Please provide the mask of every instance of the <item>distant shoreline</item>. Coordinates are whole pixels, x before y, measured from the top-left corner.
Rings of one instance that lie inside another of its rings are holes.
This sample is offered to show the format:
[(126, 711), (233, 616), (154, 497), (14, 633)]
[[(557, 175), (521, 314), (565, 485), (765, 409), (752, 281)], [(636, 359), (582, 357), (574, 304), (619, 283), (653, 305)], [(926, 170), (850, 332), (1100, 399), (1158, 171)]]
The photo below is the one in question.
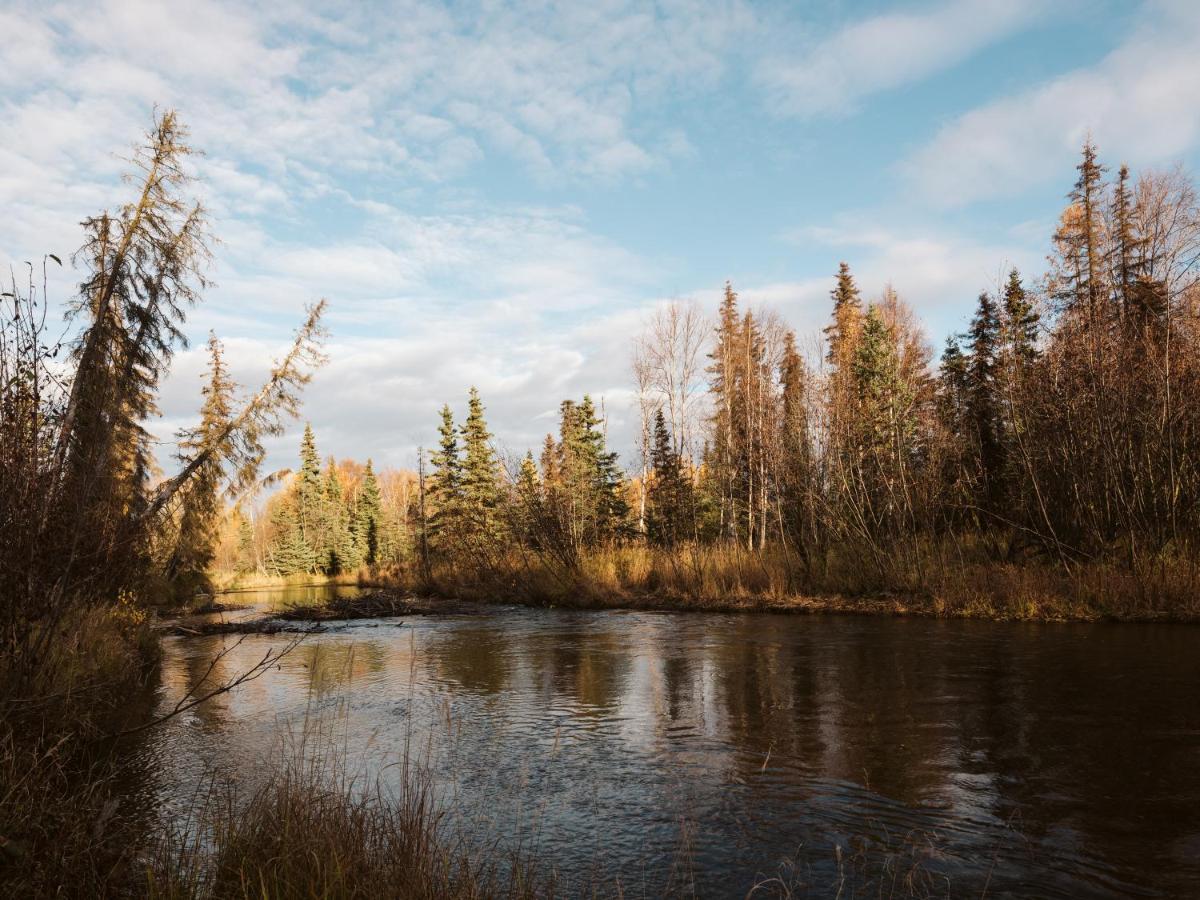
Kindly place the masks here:
[[(798, 594), (777, 596), (768, 594), (740, 594), (721, 597), (687, 596), (627, 590), (605, 595), (590, 587), (574, 594), (534, 595), (520, 589), (488, 591), (478, 586), (464, 593), (431, 585), (412, 585), (397, 577), (364, 575), (283, 583), (268, 579), (247, 582), (216, 592), (214, 596), (233, 595), (263, 590), (359, 586), (371, 596), (409, 604), (429, 599), (439, 603), (468, 601), (473, 604), (607, 611), (641, 611), (668, 612), (825, 614), (1036, 623), (1200, 624), (1200, 612), (1177, 609), (1160, 610), (1104, 608), (1077, 603), (1069, 604), (1059, 598), (1034, 606), (1015, 609), (992, 598), (965, 605), (932, 596), (898, 593), (865, 595), (827, 594)], [(332, 611), (322, 619), (335, 620), (343, 618)], [(362, 618), (354, 614), (346, 619)]]

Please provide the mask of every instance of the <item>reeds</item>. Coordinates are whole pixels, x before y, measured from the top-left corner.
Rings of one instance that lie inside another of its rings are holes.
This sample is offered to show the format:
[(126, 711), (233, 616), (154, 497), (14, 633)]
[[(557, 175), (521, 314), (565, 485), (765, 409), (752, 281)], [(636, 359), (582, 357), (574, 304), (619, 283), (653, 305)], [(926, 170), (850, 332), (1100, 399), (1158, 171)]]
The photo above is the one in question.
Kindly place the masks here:
[(1133, 568), (1100, 561), (1072, 563), (1068, 570), (1054, 560), (1007, 561), (982, 543), (913, 539), (895, 550), (884, 569), (863, 563), (862, 554), (847, 546), (829, 550), (818, 560), (805, 560), (789, 548), (778, 544), (752, 550), (738, 544), (687, 542), (664, 548), (633, 542), (584, 550), (570, 566), (551, 557), (518, 549), (487, 554), (485, 565), (458, 557), (436, 560), (427, 579), (419, 571), (401, 568), (373, 579), (409, 591), (480, 601), (522, 602), (534, 605), (719, 610), (756, 609), (863, 612), (1020, 620), (1161, 620), (1192, 621), (1200, 619), (1200, 561), (1178, 555), (1144, 560)]
[(355, 779), (342, 756), (324, 745), (283, 757), (264, 782), (244, 795), (233, 782), (213, 783), (201, 793), (186, 823), (169, 830), (150, 850), (145, 869), (146, 896), (174, 900), (205, 898), (430, 898), (534, 897), (548, 894), (518, 855), (481, 855), (451, 835), (435, 802), (431, 778), (405, 758), (395, 791), (377, 779)]

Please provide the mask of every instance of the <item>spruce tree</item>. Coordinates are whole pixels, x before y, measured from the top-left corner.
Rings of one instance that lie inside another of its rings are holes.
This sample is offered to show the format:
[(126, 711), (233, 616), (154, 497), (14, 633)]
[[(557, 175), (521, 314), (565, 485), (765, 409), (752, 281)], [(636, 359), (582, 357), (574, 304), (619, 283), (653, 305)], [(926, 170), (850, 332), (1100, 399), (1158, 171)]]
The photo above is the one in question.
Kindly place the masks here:
[[(217, 454), (197, 470), (183, 497), (179, 529), (174, 549), (166, 566), (168, 579), (174, 583), (177, 591), (185, 595), (208, 585), (206, 572), (214, 556), (217, 525), (222, 513), (220, 495), (225, 475), (223, 463), (233, 455), (234, 447), (222, 446)], [(185, 460), (200, 448), (217, 443), (229, 445), (229, 438), (221, 441), (220, 436), (233, 416), (236, 386), (229, 376), (224, 362), (222, 346), (214, 334), (210, 334), (208, 380), (202, 391), (204, 399), (199, 427), (181, 435), (179, 457)]]
[(1005, 350), (1015, 366), (1022, 367), (1033, 361), (1038, 355), (1037, 345), (1040, 316), (1036, 311), (1023, 286), (1018, 271), (1014, 268), (1010, 272), (1005, 285), (1003, 300), (1004, 311), (1003, 318), (1003, 329)]
[(540, 477), (532, 451), (528, 451), (522, 461), (516, 478), (515, 493), (517, 506), (515, 521), (522, 540), (529, 546), (536, 548), (539, 544), (539, 532), (543, 526), (544, 514), (544, 502)]
[(295, 494), (281, 498), (272, 511), (271, 522), (275, 537), (270, 547), (269, 560), (268, 564), (273, 573), (282, 576), (314, 572), (319, 561), (305, 538), (304, 532), (296, 506)]
[(876, 306), (870, 305), (853, 361), (853, 372), (860, 410), (859, 423), (862, 448), (868, 451), (889, 451), (893, 444), (894, 408), (896, 404), (894, 396), (899, 388), (897, 376), (897, 360), (892, 337)]
[(323, 563), (328, 551), (325, 541), (325, 531), (327, 512), (325, 491), (320, 469), (320, 461), (311, 424), (306, 423), (300, 447), (300, 464), (295, 484), (295, 496), (297, 520), (302, 534), (312, 553), (313, 557)]
[(556, 465), (559, 481), (555, 487), (565, 510), (572, 540), (578, 546), (594, 541), (601, 541), (623, 532), (626, 527), (629, 510), (622, 494), (623, 477), (616, 462), (616, 454), (606, 449), (604, 435), (592, 401), (586, 394), (581, 403), (565, 400), (561, 406), (560, 439), (556, 447)]
[(852, 367), (856, 343), (863, 325), (863, 314), (861, 296), (847, 263), (843, 261), (839, 265), (835, 286), (830, 295), (833, 302), (832, 321), (824, 330), (827, 343), (827, 359), (835, 372), (842, 371), (849, 373)]
[(617, 462), (617, 452), (607, 451), (602, 419), (598, 418), (593, 401), (585, 394), (579, 408), (579, 418), (586, 457), (591, 465), (595, 503), (596, 522), (599, 534), (605, 537), (623, 533), (628, 525), (629, 508), (622, 491), (624, 478)]
[(781, 497), (784, 528), (789, 537), (803, 550), (807, 550), (807, 536), (805, 532), (809, 488), (812, 480), (812, 454), (806, 395), (808, 375), (804, 361), (797, 350), (794, 331), (786, 333), (780, 373), (781, 448), (782, 452)]
[(940, 385), (938, 397), (940, 418), (947, 430), (958, 440), (966, 440), (969, 434), (969, 415), (968, 410), (970, 387), (970, 381), (968, 373), (968, 357), (963, 353), (958, 334), (947, 337), (946, 344), (941, 357), (939, 369)]
[(707, 370), (713, 411), (711, 423), (713, 439), (707, 457), (708, 485), (715, 487), (720, 531), (731, 538), (736, 534), (738, 516), (735, 506), (736, 467), (734, 459), (735, 438), (734, 431), (740, 397), (739, 384), (739, 349), (742, 339), (741, 319), (738, 309), (738, 296), (727, 281), (716, 327), (716, 344), (710, 356), (711, 362)]
[(661, 409), (655, 415), (651, 455), (653, 479), (650, 486), (647, 521), (649, 540), (662, 545), (672, 545), (687, 535), (693, 514), (691, 481), (683, 469), (681, 457), (673, 448), (672, 438)]
[(499, 465), (491, 445), (492, 437), (488, 430), (484, 416), (484, 408), (477, 390), (473, 387), (469, 391), (468, 415), (461, 432), (464, 446), (464, 460), (462, 474), (462, 489), (465, 519), (476, 537), (495, 538), (498, 534), (499, 528), (498, 509), (500, 500)]
[(1112, 247), (1110, 253), (1110, 268), (1122, 319), (1128, 321), (1138, 280), (1142, 242), (1138, 239), (1133, 220), (1132, 200), (1129, 188), (1129, 167), (1123, 164), (1119, 169), (1112, 200)]
[(255, 544), (255, 537), (253, 523), (247, 516), (239, 515), (238, 546), (236, 570), (239, 575), (253, 574), (258, 567)]
[(357, 552), (360, 560), (369, 566), (376, 566), (381, 560), (381, 540), (383, 528), (382, 501), (381, 493), (373, 467), (372, 461), (368, 459), (364, 472), (357, 503), (354, 512), (354, 534)]
[(335, 460), (331, 456), (327, 462), (324, 479), (325, 509), (327, 532), (325, 543), (326, 569), (330, 575), (356, 569), (362, 560), (354, 538), (353, 527), (346, 501), (344, 489)]
[(1005, 468), (1003, 434), (1000, 418), (1000, 403), (997, 390), (997, 368), (1001, 336), (1001, 323), (996, 303), (988, 292), (981, 292), (968, 334), (970, 341), (970, 355), (967, 367), (968, 389), (968, 409), (981, 487), (976, 501), (988, 512), (995, 512), (1002, 495), (1002, 481)]
[(901, 375), (895, 335), (884, 320), (878, 307), (872, 304), (868, 310), (853, 362), (853, 372), (856, 396), (855, 445), (856, 471), (853, 481), (861, 485), (859, 516), (867, 522), (878, 538), (891, 538), (899, 526), (909, 524), (906, 520), (911, 508), (907, 487), (917, 431), (914, 389)]
[(444, 405), (440, 413), (439, 440), (438, 450), (430, 456), (431, 469), (428, 496), (431, 512), (428, 523), (427, 532), (432, 545), (437, 549), (445, 546), (459, 535), (463, 503), (463, 469), (458, 438), (459, 434), (449, 405)]
[(1087, 316), (1089, 322), (1096, 326), (1106, 311), (1108, 296), (1105, 287), (1105, 258), (1102, 215), (1105, 190), (1104, 175), (1107, 170), (1097, 160), (1096, 148), (1089, 139), (1084, 144), (1077, 169), (1079, 176), (1068, 197), (1071, 203), (1055, 236), (1059, 254), (1059, 298), (1067, 310), (1078, 311)]

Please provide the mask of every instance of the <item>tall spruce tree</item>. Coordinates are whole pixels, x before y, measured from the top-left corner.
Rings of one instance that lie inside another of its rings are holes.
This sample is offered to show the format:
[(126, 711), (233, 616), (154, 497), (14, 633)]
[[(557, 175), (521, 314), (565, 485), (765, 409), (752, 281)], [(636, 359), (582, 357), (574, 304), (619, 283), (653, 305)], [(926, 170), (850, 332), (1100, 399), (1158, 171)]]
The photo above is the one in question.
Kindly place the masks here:
[(827, 346), (827, 360), (835, 373), (841, 371), (849, 374), (852, 370), (856, 344), (863, 325), (863, 312), (861, 296), (847, 263), (843, 261), (839, 265), (835, 286), (831, 293), (833, 304), (832, 321), (824, 330)]
[(959, 335), (949, 335), (940, 360), (939, 371), (940, 382), (938, 398), (939, 416), (945, 427), (956, 439), (965, 440), (969, 434), (969, 404), (970, 384), (967, 356), (963, 353)]
[(354, 511), (353, 528), (356, 549), (359, 557), (367, 566), (375, 566), (381, 562), (383, 520), (381, 492), (371, 459), (367, 460), (357, 501)]
[(258, 568), (258, 562), (256, 550), (254, 526), (252, 520), (243, 514), (239, 514), (236, 571), (239, 575), (253, 574)]
[(812, 536), (808, 527), (810, 491), (814, 482), (810, 426), (808, 415), (807, 391), (808, 373), (805, 363), (797, 349), (794, 331), (787, 331), (785, 338), (780, 374), (780, 396), (782, 465), (781, 480), (782, 526), (787, 537), (806, 554)]
[(428, 517), (427, 534), (431, 548), (442, 549), (459, 536), (463, 506), (463, 466), (458, 438), (459, 434), (449, 405), (444, 405), (440, 413), (439, 442), (438, 448), (430, 457), (431, 470), (428, 492), (428, 501), (431, 511)]
[(203, 271), (209, 258), (207, 220), (202, 204), (181, 197), (191, 178), (187, 161), (196, 152), (187, 144), (188, 132), (171, 109), (157, 116), (144, 144), (134, 154), (138, 186), (136, 197), (113, 214), (107, 211), (83, 221), (85, 243), (75, 256), (86, 272), (70, 316), (84, 324), (72, 354), (73, 371), (64, 408), (55, 415), (57, 433), (52, 463), (55, 497), (45, 523), (52, 530), (72, 534), (70, 552), (64, 556), (59, 579), (65, 583), (80, 575), (87, 579), (96, 602), (116, 599), (115, 588), (99, 588), (93, 572), (105, 571), (104, 585), (117, 585), (148, 567), (151, 535), (139, 527), (152, 503), (149, 490), (153, 456), (152, 439), (143, 424), (154, 412), (159, 385), (178, 346), (187, 345), (181, 330), (187, 308), (197, 302), (206, 283)]
[(707, 485), (716, 489), (715, 501), (722, 535), (731, 539), (736, 536), (738, 517), (735, 500), (737, 477), (734, 455), (736, 444), (734, 431), (741, 394), (738, 385), (739, 374), (742, 370), (738, 364), (740, 358), (739, 347), (742, 338), (741, 319), (738, 308), (738, 298), (730, 282), (726, 283), (717, 323), (715, 347), (709, 356), (711, 362), (707, 369), (713, 410), (711, 423), (712, 441), (707, 454)]
[(910, 524), (911, 501), (908, 489), (915, 441), (918, 432), (913, 387), (902, 377), (895, 335), (884, 320), (879, 307), (873, 304), (868, 309), (853, 363), (857, 414), (852, 483), (857, 485), (858, 517), (877, 538), (892, 538), (901, 527)]
[(331, 456), (327, 462), (324, 479), (326, 533), (324, 553), (326, 571), (331, 575), (356, 569), (362, 560), (353, 535), (353, 525), (347, 505), (345, 492), (335, 460)]
[(325, 531), (327, 515), (326, 497), (320, 467), (320, 461), (311, 424), (306, 423), (300, 447), (300, 464), (295, 485), (295, 500), (297, 518), (301, 532), (315, 559), (322, 561), (327, 549), (325, 545)]
[(523, 458), (518, 471), (514, 490), (516, 502), (514, 525), (520, 539), (528, 546), (538, 548), (540, 533), (544, 527), (544, 500), (540, 475), (532, 451), (528, 451)]
[(566, 400), (561, 405), (560, 439), (556, 447), (559, 482), (556, 486), (565, 510), (571, 536), (577, 546), (607, 539), (622, 533), (626, 529), (629, 510), (622, 494), (623, 477), (616, 462), (616, 454), (607, 450), (604, 434), (592, 400), (586, 394), (579, 404)]
[(1105, 191), (1104, 174), (1108, 170), (1098, 162), (1096, 148), (1089, 138), (1084, 144), (1077, 170), (1079, 175), (1068, 197), (1071, 203), (1055, 236), (1059, 254), (1059, 277), (1061, 284), (1058, 295), (1066, 309), (1081, 312), (1095, 326), (1107, 312), (1108, 298), (1105, 284), (1104, 205)]
[(1018, 271), (1014, 268), (1010, 272), (1004, 288), (1003, 301), (1003, 341), (1006, 354), (1014, 365), (1022, 367), (1033, 361), (1038, 355), (1037, 344), (1040, 318), (1023, 285)]
[(968, 409), (980, 487), (975, 501), (989, 514), (997, 512), (1003, 493), (1003, 479), (1005, 471), (1004, 447), (997, 382), (997, 369), (1000, 352), (1001, 320), (995, 299), (985, 291), (979, 295), (977, 307), (969, 329), (970, 355), (967, 366), (968, 390)]
[(272, 510), (271, 525), (276, 536), (269, 549), (268, 565), (273, 574), (281, 576), (315, 572), (320, 562), (306, 539), (296, 505), (295, 493), (282, 497)]
[(491, 444), (492, 436), (488, 430), (484, 415), (484, 408), (477, 389), (472, 386), (469, 393), (467, 418), (462, 428), (464, 456), (462, 475), (462, 490), (465, 521), (475, 537), (496, 538), (499, 533), (499, 508), (500, 502), (499, 465)]
[[(183, 496), (179, 529), (174, 548), (166, 568), (167, 577), (182, 595), (207, 586), (206, 572), (214, 557), (217, 526), (222, 514), (220, 495), (225, 476), (224, 463), (235, 454), (231, 439), (226, 437), (223, 442), (228, 445), (198, 469)], [(208, 379), (202, 391), (204, 399), (199, 427), (180, 435), (179, 452), (180, 459), (187, 459), (200, 447), (219, 442), (234, 412), (236, 385), (229, 376), (223, 357), (223, 349), (215, 334), (210, 334)], [(262, 449), (254, 446), (249, 463), (256, 465)]]
[(648, 494), (647, 535), (652, 542), (666, 546), (672, 545), (689, 534), (694, 514), (691, 479), (684, 470), (681, 456), (674, 450), (673, 441), (663, 413), (660, 408), (655, 415), (651, 455), (652, 463), (652, 480)]

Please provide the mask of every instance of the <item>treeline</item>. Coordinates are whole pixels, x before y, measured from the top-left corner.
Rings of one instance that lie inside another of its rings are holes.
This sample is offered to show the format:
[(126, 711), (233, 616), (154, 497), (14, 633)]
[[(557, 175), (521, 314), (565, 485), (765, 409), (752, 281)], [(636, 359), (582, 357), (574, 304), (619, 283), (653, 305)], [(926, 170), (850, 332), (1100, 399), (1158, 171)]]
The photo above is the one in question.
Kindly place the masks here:
[(446, 407), (421, 497), (404, 508), (399, 563), (413, 571), (474, 572), (511, 585), (530, 565), (576, 571), (587, 551), (619, 545), (725, 546), (786, 557), (789, 583), (856, 589), (922, 589), (931, 565), (986, 563), (1044, 565), (1068, 574), (1089, 563), (1143, 573), (1163, 567), (1192, 571), (1200, 527), (1200, 334), (1200, 209), (1192, 181), (1179, 169), (1133, 177), (1124, 166), (1111, 179), (1088, 144), (1054, 238), (1048, 271), (1031, 281), (1013, 269), (977, 298), (966, 332), (949, 337), (938, 361), (912, 309), (889, 287), (867, 301), (845, 262), (832, 282), (830, 318), (818, 353), (802, 354), (796, 335), (770, 310), (745, 310), (729, 284), (713, 324), (689, 303), (663, 307), (635, 343), (634, 366), (641, 418), (637, 471), (627, 477), (606, 445), (604, 423), (590, 399), (562, 403), (559, 433), (520, 460), (498, 460), (474, 389), (461, 428)]
[(240, 502), (226, 522), (215, 550), (215, 567), (242, 576), (336, 575), (353, 572), (362, 567), (386, 567), (401, 564), (411, 550), (412, 506), (416, 497), (416, 478), (412, 473), (400, 471), (376, 472), (370, 459), (365, 465), (328, 458), (322, 467), (311, 425), (302, 432), (298, 470), (288, 478), (283, 488), (270, 496), (260, 512), (250, 503)]

